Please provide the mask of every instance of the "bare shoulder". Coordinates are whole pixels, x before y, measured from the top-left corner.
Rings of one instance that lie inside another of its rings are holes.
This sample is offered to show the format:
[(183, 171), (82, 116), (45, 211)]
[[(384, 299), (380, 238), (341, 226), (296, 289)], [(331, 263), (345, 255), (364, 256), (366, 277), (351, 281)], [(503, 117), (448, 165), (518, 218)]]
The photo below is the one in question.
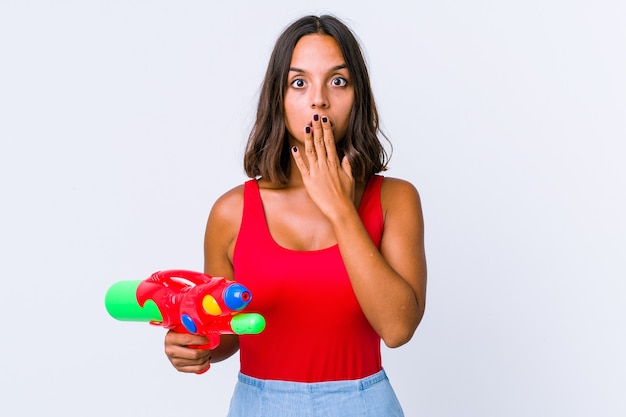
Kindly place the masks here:
[(243, 205), (244, 185), (242, 184), (233, 188), (220, 196), (216, 201), (213, 206), (209, 217), (209, 221), (215, 220), (219, 222), (236, 223), (240, 222), (243, 211)]
[(205, 247), (217, 251), (227, 250), (231, 249), (240, 228), (243, 212), (244, 188), (243, 184), (228, 191), (219, 197), (214, 204), (211, 210), (207, 221), (205, 237)]
[(242, 215), (243, 214), (244, 186), (240, 185), (226, 192), (217, 199), (212, 208), (208, 218), (205, 233), (204, 243), (205, 265), (205, 272), (215, 276), (219, 276), (232, 277), (233, 273), (232, 266), (232, 259), (234, 247), (241, 223)]
[(420, 208), (421, 206), (419, 193), (416, 187), (408, 181), (401, 179), (390, 177), (384, 177), (381, 189), (381, 199), (383, 208), (390, 208), (407, 204)]
[(416, 236), (422, 234), (423, 224), (423, 215), (421, 201), (419, 193), (415, 186), (408, 181), (401, 179), (385, 177), (382, 184), (381, 191), (381, 204), (383, 212), (385, 226), (385, 230), (390, 231), (399, 231), (403, 234), (410, 230), (414, 232)]

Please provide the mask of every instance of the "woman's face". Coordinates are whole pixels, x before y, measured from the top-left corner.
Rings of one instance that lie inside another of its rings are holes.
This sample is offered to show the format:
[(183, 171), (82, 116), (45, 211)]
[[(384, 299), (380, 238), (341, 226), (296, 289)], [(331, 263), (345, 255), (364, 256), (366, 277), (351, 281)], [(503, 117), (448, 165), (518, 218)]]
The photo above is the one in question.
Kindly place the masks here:
[(327, 116), (332, 125), (335, 141), (340, 141), (345, 136), (354, 100), (354, 91), (351, 78), (338, 45), (333, 37), (325, 35), (314, 34), (303, 36), (297, 43), (293, 52), (284, 100), (286, 125), (290, 138), (290, 144), (303, 143), (305, 126), (310, 126), (314, 115)]

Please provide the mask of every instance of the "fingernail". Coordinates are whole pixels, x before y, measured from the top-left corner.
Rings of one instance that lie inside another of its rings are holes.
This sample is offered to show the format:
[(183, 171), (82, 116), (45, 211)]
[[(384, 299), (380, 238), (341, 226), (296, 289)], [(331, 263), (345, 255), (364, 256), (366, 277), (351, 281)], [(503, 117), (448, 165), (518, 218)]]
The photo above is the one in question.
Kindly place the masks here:
[(313, 117), (314, 121), (316, 121), (316, 123), (319, 119), (319, 115), (315, 114)]
[(294, 146), (290, 149), (292, 149), (292, 152), (296, 153), (298, 152), (298, 148), (295, 146)]
[(327, 117), (322, 117), (322, 121), (323, 123), (327, 123), (328, 121)]
[(305, 131), (308, 135), (311, 131), (311, 130), (310, 126), (307, 126), (305, 127)]

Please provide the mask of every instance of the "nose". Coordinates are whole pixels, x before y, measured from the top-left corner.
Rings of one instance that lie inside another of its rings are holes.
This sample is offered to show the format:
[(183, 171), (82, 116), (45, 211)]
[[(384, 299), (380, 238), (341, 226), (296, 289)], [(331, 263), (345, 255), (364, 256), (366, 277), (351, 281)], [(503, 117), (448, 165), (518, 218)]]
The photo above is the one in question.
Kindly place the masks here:
[(328, 108), (330, 104), (328, 98), (327, 92), (325, 86), (322, 85), (311, 89), (311, 107), (314, 109), (324, 109)]

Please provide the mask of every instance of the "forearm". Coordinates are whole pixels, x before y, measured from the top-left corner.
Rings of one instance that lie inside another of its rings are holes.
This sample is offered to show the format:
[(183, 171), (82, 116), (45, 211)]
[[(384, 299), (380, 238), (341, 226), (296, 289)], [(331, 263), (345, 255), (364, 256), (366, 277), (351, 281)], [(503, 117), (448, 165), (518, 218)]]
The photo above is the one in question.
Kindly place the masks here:
[(418, 301), (417, 290), (401, 275), (391, 266), (372, 242), (358, 215), (356, 209), (345, 209), (331, 219), (343, 260), (349, 275), (354, 292), (365, 315), (372, 326), (388, 346), (393, 347), (399, 346), (410, 340), (424, 313), (424, 305)]

